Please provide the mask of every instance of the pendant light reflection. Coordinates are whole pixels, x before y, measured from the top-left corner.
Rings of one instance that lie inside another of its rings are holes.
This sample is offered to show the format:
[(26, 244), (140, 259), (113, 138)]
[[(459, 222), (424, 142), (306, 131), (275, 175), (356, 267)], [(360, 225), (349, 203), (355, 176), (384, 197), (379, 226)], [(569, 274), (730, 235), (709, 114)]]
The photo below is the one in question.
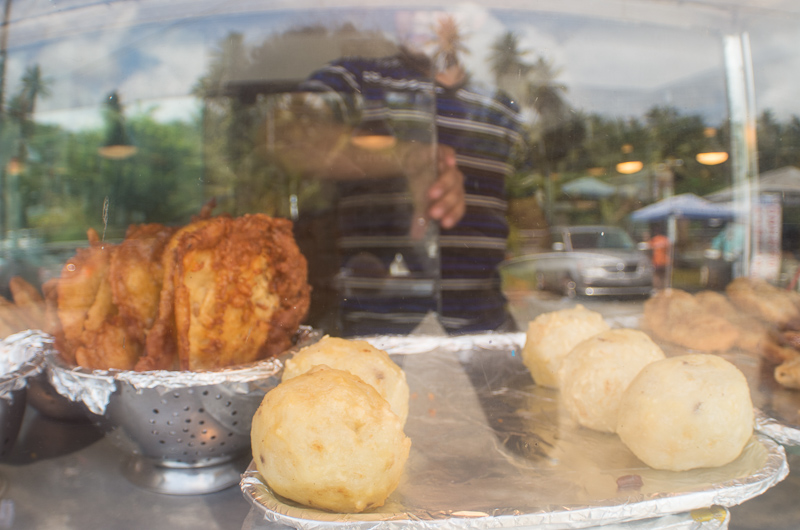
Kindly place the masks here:
[(396, 145), (397, 140), (389, 125), (385, 109), (381, 108), (378, 102), (374, 102), (368, 101), (363, 111), (362, 120), (357, 127), (353, 130), (350, 141), (354, 146), (365, 150), (376, 151), (390, 149)]
[(131, 140), (126, 129), (122, 106), (120, 102), (118, 93), (115, 91), (108, 95), (105, 103), (104, 114), (107, 125), (107, 133), (106, 138), (102, 146), (98, 148), (98, 153), (101, 157), (112, 160), (123, 160), (135, 155), (138, 150)]
[(721, 147), (717, 138), (717, 129), (713, 127), (706, 127), (704, 130), (704, 135), (707, 140), (706, 143), (708, 148), (707, 150), (696, 155), (696, 160), (703, 165), (717, 165), (727, 161), (729, 156), (727, 152), (721, 149)]
[[(626, 174), (632, 174), (641, 171), (643, 167), (643, 162), (636, 160), (627, 160), (616, 164), (616, 169), (617, 173)], [(632, 155), (634, 148), (632, 144), (626, 143), (621, 146), (620, 150), (626, 158), (632, 158)]]
[(632, 174), (641, 171), (643, 167), (643, 163), (640, 161), (627, 161), (616, 164), (616, 169), (618, 173), (625, 174)]
[(696, 156), (696, 160), (700, 163), (706, 165), (717, 165), (727, 161), (728, 157), (728, 153), (723, 151), (717, 152), (710, 152), (698, 153)]

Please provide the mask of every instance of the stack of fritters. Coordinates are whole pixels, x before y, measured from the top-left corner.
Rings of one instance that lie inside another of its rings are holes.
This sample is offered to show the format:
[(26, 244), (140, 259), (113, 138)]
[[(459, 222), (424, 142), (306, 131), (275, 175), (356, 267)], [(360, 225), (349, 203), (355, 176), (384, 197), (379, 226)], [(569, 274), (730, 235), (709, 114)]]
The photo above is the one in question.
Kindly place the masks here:
[(61, 328), (56, 335), (58, 347), (68, 360), (91, 369), (154, 370), (206, 370), (248, 363), (280, 353), (290, 346), (292, 337), (308, 311), (310, 291), (307, 281), (307, 265), (294, 240), (291, 221), (255, 214), (235, 218), (222, 216), (199, 219), (179, 229), (153, 224), (131, 226), (122, 243), (115, 245), (101, 242), (93, 230), (89, 231), (89, 247), (80, 250), (67, 262), (57, 283), (54, 303)]
[(746, 278), (737, 278), (727, 286), (725, 294), (709, 291), (703, 291), (693, 295), (682, 290), (672, 289), (663, 290), (651, 297), (644, 305), (643, 327), (657, 339), (698, 351), (720, 353), (735, 349), (750, 353), (776, 365), (775, 376), (778, 382), (786, 387), (800, 388), (800, 351), (791, 340), (791, 328), (800, 322), (800, 297), (795, 293), (777, 288), (762, 280)]
[(33, 285), (20, 276), (13, 276), (9, 282), (9, 289), (11, 293), (11, 300), (0, 295), (0, 338), (5, 338), (15, 333), (29, 329), (36, 329), (46, 331), (50, 330), (46, 314), (44, 297)]

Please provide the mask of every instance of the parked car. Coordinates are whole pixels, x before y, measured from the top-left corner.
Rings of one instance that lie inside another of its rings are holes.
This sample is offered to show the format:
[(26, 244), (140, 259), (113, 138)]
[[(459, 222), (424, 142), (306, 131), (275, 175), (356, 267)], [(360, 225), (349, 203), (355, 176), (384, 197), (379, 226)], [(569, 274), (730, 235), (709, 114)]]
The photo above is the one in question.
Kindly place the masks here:
[(536, 289), (554, 291), (571, 298), (578, 296), (645, 296), (650, 294), (653, 288), (653, 268), (644, 243), (637, 245), (624, 229), (612, 226), (561, 226), (550, 229), (551, 251), (527, 255), (508, 260), (501, 267), (501, 273), (507, 276), (526, 277)]

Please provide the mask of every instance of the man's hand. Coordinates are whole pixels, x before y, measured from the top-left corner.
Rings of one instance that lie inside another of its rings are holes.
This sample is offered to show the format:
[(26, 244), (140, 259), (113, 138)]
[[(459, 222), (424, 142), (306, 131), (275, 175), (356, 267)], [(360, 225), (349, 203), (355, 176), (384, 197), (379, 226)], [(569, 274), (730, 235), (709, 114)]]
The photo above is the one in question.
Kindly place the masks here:
[(427, 212), (431, 219), (438, 220), (442, 228), (449, 229), (455, 226), (464, 215), (466, 207), (465, 202), (464, 179), (463, 175), (457, 166), (455, 151), (450, 146), (438, 145), (437, 175), (437, 179), (427, 192), (429, 203)]

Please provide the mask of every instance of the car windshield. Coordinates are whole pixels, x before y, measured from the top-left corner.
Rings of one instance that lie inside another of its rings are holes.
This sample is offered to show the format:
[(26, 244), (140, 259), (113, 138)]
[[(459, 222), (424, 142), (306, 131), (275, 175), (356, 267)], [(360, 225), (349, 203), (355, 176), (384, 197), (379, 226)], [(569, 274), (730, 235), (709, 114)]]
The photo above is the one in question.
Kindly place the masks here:
[(570, 237), (573, 249), (634, 249), (634, 243), (627, 233), (621, 230), (615, 229), (599, 229), (595, 231), (577, 232), (570, 233)]

